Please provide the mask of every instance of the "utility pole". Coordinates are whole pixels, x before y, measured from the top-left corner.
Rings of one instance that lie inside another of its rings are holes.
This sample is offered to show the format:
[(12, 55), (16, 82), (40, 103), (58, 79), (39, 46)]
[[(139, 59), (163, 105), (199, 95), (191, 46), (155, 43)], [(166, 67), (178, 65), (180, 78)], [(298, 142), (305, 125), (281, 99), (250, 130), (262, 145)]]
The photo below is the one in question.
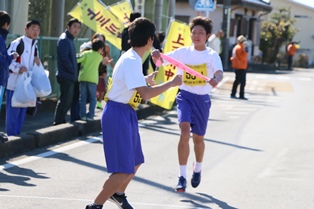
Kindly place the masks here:
[(225, 35), (223, 38), (222, 45), (223, 43), (223, 57), (222, 55), (223, 60), (222, 61), (224, 70), (228, 70), (229, 66), (229, 40), (230, 26), (230, 22), (231, 4), (231, 0), (224, 0), (223, 13), (223, 19), (222, 28), (225, 34)]
[(53, 17), (51, 18), (50, 25), (50, 35), (54, 37), (59, 37), (64, 30), (65, 30), (64, 21), (65, 2), (65, 0), (59, 0), (57, 1), (51, 1), (51, 14), (53, 14)]
[(155, 3), (155, 16), (154, 21), (156, 26), (156, 30), (157, 32), (161, 31), (162, 27), (162, 20), (163, 4), (163, 0), (156, 0)]
[(0, 0), (0, 10), (5, 10), (6, 12), (7, 8), (6, 10), (6, 5), (5, 0)]
[(168, 15), (169, 19), (167, 20), (167, 24), (169, 24), (170, 20), (170, 19), (175, 17), (175, 2), (176, 4), (175, 0), (169, 0), (168, 5)]

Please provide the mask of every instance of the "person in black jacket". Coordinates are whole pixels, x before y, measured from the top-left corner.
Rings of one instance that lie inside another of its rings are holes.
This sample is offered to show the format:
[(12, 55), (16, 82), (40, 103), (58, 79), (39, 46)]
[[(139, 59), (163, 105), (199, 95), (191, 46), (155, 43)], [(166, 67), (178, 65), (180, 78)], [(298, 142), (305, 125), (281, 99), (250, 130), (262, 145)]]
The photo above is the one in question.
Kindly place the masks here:
[(79, 34), (81, 26), (81, 22), (77, 19), (73, 18), (68, 22), (66, 31), (61, 34), (58, 40), (57, 45), (57, 64), (58, 70), (56, 74), (57, 78), (57, 82), (59, 83), (60, 87), (60, 97), (56, 107), (54, 125), (63, 124), (61, 123), (66, 123), (66, 115), (68, 111), (71, 107), (73, 102), (75, 87), (78, 80), (78, 73), (76, 57), (76, 51), (75, 46), (73, 41), (75, 37)]
[[(8, 30), (11, 20), (11, 16), (5, 11), (0, 11), (0, 112), (1, 110), (2, 102), (5, 88), (9, 74), (9, 65), (11, 64), (12, 60), (14, 60), (19, 56), (17, 52), (13, 52), (10, 54), (7, 53), (7, 50), (5, 41), (7, 36), (9, 32)], [(7, 137), (4, 133), (0, 132), (0, 143), (2, 143), (8, 141)]]
[[(131, 46), (129, 42), (129, 37), (128, 28), (130, 27), (126, 27), (122, 32), (121, 36), (122, 40), (121, 45), (121, 55), (125, 52), (131, 48)], [(134, 21), (137, 18), (141, 17), (141, 14), (138, 12), (132, 12), (130, 15), (129, 19), (130, 23)]]
[(4, 94), (4, 90), (9, 76), (9, 65), (11, 64), (12, 60), (14, 60), (19, 56), (17, 52), (13, 52), (10, 54), (7, 53), (7, 49), (5, 41), (7, 36), (9, 32), (8, 30), (11, 20), (11, 18), (9, 14), (5, 11), (0, 11), (0, 110), (1, 110), (3, 94)]
[[(131, 46), (129, 42), (129, 38), (128, 27), (126, 27), (122, 32), (121, 37), (122, 35), (121, 48), (121, 55), (125, 52), (131, 48)], [(150, 56), (148, 56), (142, 65), (143, 74), (146, 75), (147, 75), (148, 67), (149, 69), (149, 64)], [(137, 18), (141, 17), (141, 14), (138, 12), (132, 12), (130, 15), (129, 19), (130, 23), (134, 21)]]

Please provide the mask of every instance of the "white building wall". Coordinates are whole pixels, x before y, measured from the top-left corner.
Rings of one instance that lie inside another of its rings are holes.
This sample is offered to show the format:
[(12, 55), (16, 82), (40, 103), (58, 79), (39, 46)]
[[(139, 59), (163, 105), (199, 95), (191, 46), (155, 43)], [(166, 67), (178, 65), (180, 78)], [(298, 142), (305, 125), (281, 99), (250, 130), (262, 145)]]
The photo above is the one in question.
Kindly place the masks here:
[(213, 12), (198, 12), (191, 8), (188, 3), (177, 2), (176, 5), (176, 15), (185, 16), (190, 16), (190, 20), (194, 17), (199, 15), (201, 16), (205, 16), (211, 18), (213, 21), (213, 32), (218, 31), (221, 29), (222, 25), (222, 7), (221, 7), (217, 5), (216, 10)]
[(12, 11), (11, 13), (12, 21), (10, 25), (10, 28), (13, 34), (24, 34), (25, 32), (25, 24), (28, 20), (28, 0), (13, 0), (11, 1), (12, 7), (11, 6)]

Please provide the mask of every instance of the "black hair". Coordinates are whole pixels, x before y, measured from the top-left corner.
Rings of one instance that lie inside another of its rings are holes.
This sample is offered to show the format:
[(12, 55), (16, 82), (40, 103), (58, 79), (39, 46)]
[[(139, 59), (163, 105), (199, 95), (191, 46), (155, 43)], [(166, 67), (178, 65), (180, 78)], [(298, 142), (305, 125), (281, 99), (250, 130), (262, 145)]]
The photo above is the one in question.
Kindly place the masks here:
[(38, 25), (40, 28), (40, 22), (37, 20), (31, 20), (26, 23), (26, 28), (28, 28), (33, 25)]
[(129, 40), (131, 47), (141, 47), (146, 45), (149, 38), (150, 38), (153, 40), (154, 40), (155, 32), (155, 28), (156, 30), (154, 23), (152, 22), (148, 19), (144, 17), (139, 17), (141, 18), (138, 18), (131, 23), (128, 28)]
[(5, 11), (0, 11), (0, 28), (4, 26), (6, 22), (8, 25), (10, 25), (11, 20), (11, 16)]
[(105, 35), (104, 35), (101, 33), (96, 33), (91, 37), (91, 41), (92, 41), (97, 38), (101, 36), (104, 40), (105, 43), (106, 40)]
[(92, 42), (92, 49), (93, 51), (97, 51), (102, 48), (104, 47), (104, 42), (98, 38), (95, 38)]
[(68, 27), (71, 27), (73, 25), (71, 24), (78, 23), (81, 25), (81, 23), (78, 19), (74, 18), (71, 18), (67, 24)]
[(137, 18), (141, 17), (141, 14), (138, 12), (132, 12), (130, 15), (130, 19), (129, 17), (130, 22), (132, 22)]
[(161, 44), (164, 40), (165, 38), (165, 32), (160, 32), (157, 34), (158, 40)]
[(206, 34), (211, 34), (212, 32), (213, 27), (213, 23), (211, 19), (207, 18), (208, 17), (196, 16), (198, 17), (194, 17), (191, 21), (189, 25), (190, 27), (190, 31), (192, 31), (194, 27), (198, 25), (204, 27), (204, 28), (206, 32)]

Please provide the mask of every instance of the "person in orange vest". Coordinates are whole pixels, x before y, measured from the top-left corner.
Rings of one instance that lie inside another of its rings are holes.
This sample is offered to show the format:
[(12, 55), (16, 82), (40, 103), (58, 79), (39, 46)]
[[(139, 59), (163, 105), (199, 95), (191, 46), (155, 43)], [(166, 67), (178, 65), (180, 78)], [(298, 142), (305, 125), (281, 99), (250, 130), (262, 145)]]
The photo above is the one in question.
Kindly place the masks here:
[(245, 36), (241, 35), (237, 38), (237, 43), (234, 47), (232, 51), (232, 57), (230, 58), (232, 65), (233, 70), (234, 68), (235, 76), (235, 80), (233, 84), (231, 95), (231, 98), (237, 98), (236, 95), (238, 85), (240, 84), (240, 90), (239, 99), (247, 100), (244, 95), (245, 94), (244, 90), (246, 83), (246, 71), (248, 64), (247, 56), (248, 54), (248, 48), (246, 45), (246, 40)]
[(287, 46), (288, 62), (288, 70), (292, 70), (293, 58), (293, 57), (295, 54), (297, 50), (297, 48), (295, 44), (297, 43), (295, 42), (289, 42), (291, 43)]

